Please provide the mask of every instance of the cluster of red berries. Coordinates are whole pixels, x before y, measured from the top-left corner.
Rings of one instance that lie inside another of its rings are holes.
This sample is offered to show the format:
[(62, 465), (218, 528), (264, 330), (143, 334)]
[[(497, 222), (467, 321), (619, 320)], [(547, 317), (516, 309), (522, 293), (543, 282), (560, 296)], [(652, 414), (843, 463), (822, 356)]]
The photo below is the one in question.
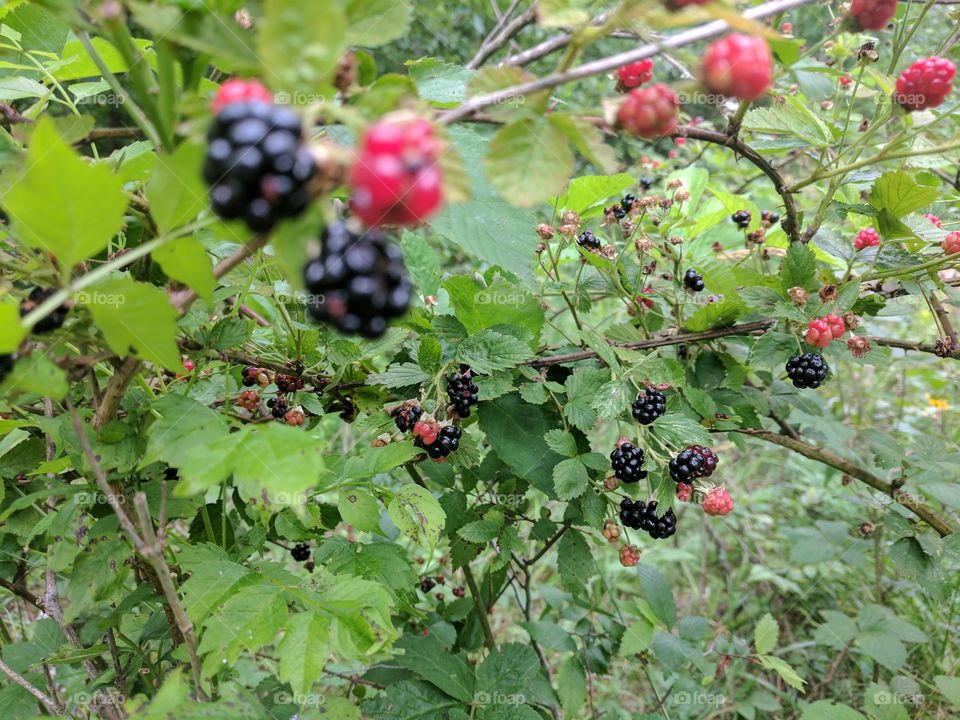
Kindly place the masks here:
[(413, 226), (419, 224), (436, 212), (442, 201), (442, 175), (439, 159), (442, 147), (430, 122), (416, 117), (399, 114), (381, 119), (367, 130), (362, 140), (350, 177), (352, 193), (350, 205), (354, 213), (370, 226), (391, 225)]
[(824, 348), (828, 346), (832, 340), (841, 338), (845, 333), (847, 329), (844, 320), (835, 314), (829, 314), (823, 317), (815, 319), (809, 322), (807, 331), (805, 335), (805, 341), (810, 345), (820, 348)]
[(711, 44), (705, 53), (702, 65), (703, 80), (708, 89), (715, 93), (744, 100), (756, 100), (763, 96), (772, 85), (773, 71), (773, 61), (768, 45), (762, 38), (737, 33), (733, 33)]
[(630, 91), (618, 109), (617, 116), (618, 124), (629, 133), (647, 139), (652, 139), (672, 134), (676, 130), (679, 118), (679, 99), (673, 90), (665, 84), (658, 83), (644, 88), (637, 88)]
[(942, 221), (937, 215), (930, 213), (925, 213), (923, 216), (937, 228), (942, 229)]
[(256, 412), (259, 406), (260, 399), (258, 394), (254, 391), (242, 391), (236, 400), (236, 404), (241, 407), (252, 413)]
[(883, 30), (896, 13), (898, 0), (851, 0), (850, 15), (855, 25), (864, 30)]
[(620, 67), (617, 72), (618, 84), (618, 88), (622, 90), (629, 90), (638, 87), (651, 80), (653, 75), (653, 59), (646, 58)]
[(859, 251), (869, 247), (880, 246), (880, 238), (878, 232), (872, 227), (862, 229), (858, 232), (854, 240), (854, 248)]
[(251, 387), (258, 385), (261, 387), (266, 387), (271, 383), (270, 371), (265, 369), (252, 366), (248, 366), (243, 369), (241, 382), (244, 387)]
[(303, 142), (301, 121), (297, 113), (288, 108), (273, 105), (269, 92), (257, 81), (230, 80), (220, 88), (213, 102), (215, 119), (208, 133), (208, 143), (203, 175), (210, 188), (210, 196), (213, 209), (219, 216), (229, 220), (241, 218), (253, 232), (267, 232), (282, 218), (295, 216), (305, 211), (309, 198), (307, 186), (315, 176), (316, 164), (312, 152)]

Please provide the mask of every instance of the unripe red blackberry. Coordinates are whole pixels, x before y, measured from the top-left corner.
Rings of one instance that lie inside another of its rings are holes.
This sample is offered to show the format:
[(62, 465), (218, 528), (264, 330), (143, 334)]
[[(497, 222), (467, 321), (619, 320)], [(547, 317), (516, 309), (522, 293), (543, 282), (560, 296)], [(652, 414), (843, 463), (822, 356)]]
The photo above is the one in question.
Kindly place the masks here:
[(956, 66), (949, 60), (937, 56), (916, 61), (899, 75), (893, 100), (908, 110), (914, 111), (934, 108), (942, 104), (947, 95), (953, 90), (952, 81), (956, 73)]
[(765, 94), (772, 84), (773, 68), (773, 60), (768, 45), (762, 38), (738, 33), (733, 33), (711, 44), (704, 55), (702, 67), (703, 80), (708, 89), (716, 93), (745, 100), (757, 100)]
[(646, 58), (620, 67), (617, 71), (618, 83), (618, 87), (624, 90), (633, 89), (647, 82), (652, 78), (653, 72), (653, 59)]
[(896, 13), (898, 0), (852, 0), (850, 11), (850, 17), (859, 28), (865, 30), (883, 30)]
[(880, 246), (880, 239), (879, 235), (875, 229), (870, 226), (859, 231), (855, 238), (854, 243), (855, 249), (859, 251), (869, 247)]
[(960, 231), (955, 231), (948, 234), (941, 243), (943, 249), (946, 254), (955, 254), (960, 253)]
[(647, 139), (651, 139), (672, 134), (677, 126), (679, 115), (679, 101), (675, 93), (669, 86), (658, 83), (645, 88), (634, 89), (626, 96), (617, 113), (617, 122), (627, 132)]
[(459, 448), (459, 444), (462, 434), (462, 430), (457, 426), (453, 425), (449, 425), (441, 428), (434, 442), (430, 444), (425, 444), (421, 436), (416, 436), (414, 443), (425, 450), (430, 458), (441, 461)]

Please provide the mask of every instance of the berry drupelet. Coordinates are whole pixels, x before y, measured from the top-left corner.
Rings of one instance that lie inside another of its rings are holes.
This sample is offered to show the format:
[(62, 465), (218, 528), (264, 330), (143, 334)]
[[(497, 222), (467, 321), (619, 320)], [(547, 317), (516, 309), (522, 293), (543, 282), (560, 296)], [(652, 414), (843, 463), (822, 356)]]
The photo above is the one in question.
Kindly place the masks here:
[(227, 220), (242, 219), (253, 232), (268, 232), (281, 218), (297, 216), (305, 210), (309, 199), (307, 186), (315, 174), (315, 162), (312, 152), (302, 141), (302, 127), (300, 118), (293, 110), (258, 100), (229, 103), (217, 115), (208, 133), (208, 144), (203, 176), (209, 186), (212, 206), (217, 215)]
[(643, 425), (649, 425), (665, 413), (666, 400), (664, 394), (657, 390), (652, 388), (647, 388), (643, 393), (639, 394), (637, 398), (632, 405), (632, 413), (637, 422)]
[(686, 288), (694, 292), (698, 292), (703, 290), (705, 286), (703, 280), (703, 276), (691, 268), (686, 271), (683, 277), (683, 283)]
[(630, 442), (622, 439), (610, 455), (611, 463), (615, 476), (623, 483), (631, 484), (647, 477), (647, 472), (641, 468), (644, 461), (644, 451)]
[(452, 374), (448, 379), (447, 392), (451, 402), (454, 406), (457, 414), (462, 418), (469, 417), (471, 406), (477, 404), (479, 387), (473, 382), (473, 374), (469, 367), (462, 366), (460, 372)]
[(304, 543), (298, 543), (292, 548), (291, 553), (294, 560), (298, 562), (304, 562), (310, 558), (310, 549), (308, 544)]
[(412, 288), (400, 251), (388, 243), (381, 232), (371, 229), (360, 235), (352, 232), (342, 223), (337, 222), (325, 228), (320, 256), (309, 261), (304, 269), (304, 282), (308, 292), (312, 295), (308, 302), (308, 311), (315, 320), (332, 324), (344, 334), (358, 334), (371, 339), (381, 337), (387, 329), (388, 320), (402, 316), (408, 309), (412, 293)]
[(635, 196), (631, 194), (626, 194), (621, 200), (620, 207), (626, 212), (630, 212), (633, 208), (637, 200)]
[(791, 357), (787, 362), (785, 367), (787, 375), (796, 388), (817, 388), (822, 384), (829, 374), (829, 367), (822, 355), (815, 353), (804, 353), (804, 354)]

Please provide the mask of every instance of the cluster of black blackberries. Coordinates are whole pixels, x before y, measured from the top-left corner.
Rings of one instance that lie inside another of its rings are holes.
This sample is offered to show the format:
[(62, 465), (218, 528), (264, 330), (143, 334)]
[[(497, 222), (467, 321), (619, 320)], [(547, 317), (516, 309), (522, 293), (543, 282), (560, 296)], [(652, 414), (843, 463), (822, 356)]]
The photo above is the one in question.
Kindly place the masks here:
[(797, 388), (818, 388), (827, 377), (830, 369), (822, 355), (808, 352), (801, 355), (791, 357), (787, 362), (785, 367), (787, 375)]
[(626, 216), (627, 212), (620, 204), (616, 204), (609, 208), (608, 210), (614, 217), (618, 221), (622, 219)]
[(0, 383), (2, 383), (13, 369), (15, 360), (13, 354), (0, 354)]
[(439, 432), (435, 441), (428, 445), (424, 445), (422, 440), (419, 436), (415, 438), (415, 444), (423, 448), (431, 458), (436, 459), (444, 458), (454, 452), (459, 448), (459, 444), (462, 434), (460, 427), (453, 425), (449, 425), (442, 428)]
[(669, 461), (669, 470), (671, 478), (677, 483), (691, 484), (694, 479), (711, 476), (718, 464), (718, 457), (711, 449), (698, 445), (693, 445), (684, 449)]
[(658, 504), (657, 500), (646, 503), (642, 501), (634, 501), (624, 497), (621, 503), (619, 517), (624, 526), (636, 530), (642, 530), (648, 532), (653, 539), (663, 539), (671, 537), (676, 531), (676, 517), (672, 509), (668, 509), (662, 516), (658, 516), (656, 512)]
[(686, 288), (694, 292), (702, 291), (705, 287), (702, 275), (691, 268), (686, 271), (683, 277), (683, 283)]
[(208, 145), (203, 175), (210, 188), (210, 196), (213, 209), (220, 217), (230, 220), (241, 218), (253, 232), (267, 232), (282, 218), (296, 216), (303, 212), (309, 201), (307, 185), (315, 175), (315, 160), (310, 150), (302, 141), (302, 126), (300, 118), (293, 110), (262, 101), (229, 103), (216, 117), (208, 133)]
[(589, 250), (599, 250), (601, 247), (601, 242), (591, 231), (587, 230), (580, 234), (577, 240), (578, 245)]
[(641, 468), (644, 461), (644, 453), (642, 449), (629, 442), (621, 442), (611, 453), (610, 457), (615, 476), (623, 483), (635, 483), (647, 477), (647, 472)]
[(276, 419), (283, 419), (287, 412), (288, 406), (286, 399), (279, 397), (271, 398), (267, 401), (267, 406), (270, 408), (272, 416)]
[(403, 404), (393, 409), (390, 413), (398, 429), (402, 432), (406, 432), (410, 431), (423, 414), (423, 410), (419, 405), (411, 401)]
[(451, 402), (454, 406), (456, 413), (462, 418), (469, 417), (471, 406), (477, 404), (479, 387), (473, 382), (473, 374), (469, 367), (462, 366), (460, 372), (452, 374), (448, 379), (447, 392)]
[[(31, 330), (35, 333), (44, 333), (51, 332), (62, 326), (67, 316), (69, 309), (66, 304), (62, 304), (49, 314), (37, 322)], [(27, 298), (20, 303), (20, 316), (24, 317), (31, 312), (57, 292), (56, 288), (44, 288), (36, 287), (30, 293)]]
[(747, 228), (750, 224), (752, 217), (751, 213), (746, 210), (740, 210), (731, 215), (731, 220), (739, 227), (743, 229)]
[(780, 218), (780, 216), (777, 212), (764, 210), (761, 214), (761, 219), (764, 224), (769, 227), (772, 226), (778, 222)]
[(632, 413), (637, 422), (643, 425), (649, 425), (665, 413), (666, 400), (664, 394), (653, 388), (647, 388), (643, 393), (639, 394), (637, 398), (632, 405)]
[(387, 242), (385, 236), (378, 230), (370, 229), (362, 234), (353, 233), (341, 221), (328, 226), (324, 231), (321, 255), (309, 261), (304, 269), (304, 282), (308, 292), (308, 312), (318, 321), (331, 323), (342, 332), (374, 339), (385, 334), (388, 320), (405, 315), (410, 304), (412, 289), (401, 252)]
[(304, 385), (302, 378), (295, 376), (281, 374), (277, 374), (275, 377), (275, 383), (279, 392), (282, 393), (292, 393), (303, 389)]
[(636, 202), (637, 198), (632, 194), (626, 194), (621, 200), (620, 205), (623, 210), (628, 213), (632, 210)]
[(309, 559), (311, 552), (308, 544), (304, 543), (298, 543), (292, 548), (291, 553), (294, 560), (298, 562), (304, 562)]

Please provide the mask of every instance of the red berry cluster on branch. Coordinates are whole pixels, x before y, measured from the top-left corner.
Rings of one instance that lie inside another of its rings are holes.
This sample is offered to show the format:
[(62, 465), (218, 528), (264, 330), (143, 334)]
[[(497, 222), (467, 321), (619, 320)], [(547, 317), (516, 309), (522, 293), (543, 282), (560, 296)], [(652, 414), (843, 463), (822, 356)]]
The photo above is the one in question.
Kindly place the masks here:
[(652, 139), (672, 134), (676, 129), (679, 117), (679, 98), (669, 86), (659, 83), (647, 87), (635, 89), (630, 92), (620, 106), (617, 115), (618, 124), (629, 133), (647, 139)]
[(823, 317), (810, 321), (805, 337), (805, 341), (810, 345), (821, 348), (827, 347), (832, 340), (841, 338), (845, 333), (847, 329), (843, 319), (835, 314), (829, 314)]
[(859, 231), (854, 240), (854, 246), (857, 251), (862, 250), (868, 247), (880, 246), (880, 239), (879, 235), (875, 229), (870, 226)]
[(883, 30), (896, 13), (898, 0), (852, 0), (850, 11), (850, 17), (859, 28), (865, 30)]
[(897, 79), (894, 100), (909, 111), (916, 111), (938, 107), (952, 90), (952, 81), (956, 73), (956, 66), (949, 60), (937, 56), (915, 61)]

